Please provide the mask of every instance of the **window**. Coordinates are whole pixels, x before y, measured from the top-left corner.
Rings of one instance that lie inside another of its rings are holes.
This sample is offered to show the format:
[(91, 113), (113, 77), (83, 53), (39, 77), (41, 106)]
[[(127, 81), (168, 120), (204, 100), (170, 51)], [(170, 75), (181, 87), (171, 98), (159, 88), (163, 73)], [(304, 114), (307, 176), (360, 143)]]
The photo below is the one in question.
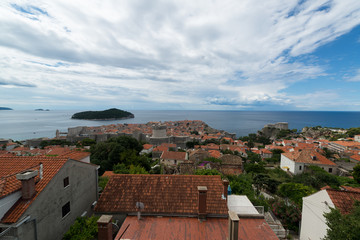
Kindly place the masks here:
[(68, 186), (69, 184), (69, 177), (67, 177), (63, 179), (63, 182), (64, 188)]
[(328, 172), (329, 170), (329, 173), (332, 173), (332, 168), (329, 168)]
[(300, 170), (302, 170), (302, 166), (300, 164), (299, 169)]
[(62, 208), (62, 217), (64, 218), (70, 211), (70, 202), (67, 202)]

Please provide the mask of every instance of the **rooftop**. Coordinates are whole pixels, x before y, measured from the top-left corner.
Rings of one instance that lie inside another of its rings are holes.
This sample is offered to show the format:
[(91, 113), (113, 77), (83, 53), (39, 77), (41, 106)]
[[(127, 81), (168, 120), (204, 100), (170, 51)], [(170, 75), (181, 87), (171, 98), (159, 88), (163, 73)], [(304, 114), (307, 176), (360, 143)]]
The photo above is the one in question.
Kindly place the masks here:
[(336, 207), (337, 208), (339, 209), (342, 214), (346, 214), (350, 213), (353, 208), (353, 205), (355, 201), (360, 201), (360, 192), (350, 191), (344, 191), (332, 189), (326, 189), (327, 192), (330, 198)]
[(119, 174), (111, 177), (104, 190), (94, 210), (100, 213), (134, 213), (138, 211), (136, 207), (136, 202), (142, 202), (144, 205), (143, 214), (161, 214), (190, 215), (198, 215), (198, 186), (206, 186), (208, 190), (207, 193), (207, 214), (227, 215), (227, 208), (226, 201), (222, 199), (223, 189), (222, 181), (220, 176), (175, 175), (161, 175)]
[(15, 223), (19, 218), (37, 197), (45, 187), (66, 162), (69, 158), (40, 157), (42, 156), (34, 157), (19, 157), (15, 156), (11, 157), (7, 156), (6, 157), (0, 156), (0, 174), (1, 178), (0, 185), (0, 198), (6, 197), (8, 195), (21, 189), (21, 182), (16, 179), (16, 173), (22, 172), (26, 170), (39, 170), (40, 166), (39, 165), (41, 162), (43, 165), (43, 178), (36, 177), (35, 180), (36, 183), (35, 188), (36, 193), (31, 199), (25, 200), (20, 198), (8, 212), (4, 216), (1, 220), (2, 223)]
[[(224, 218), (209, 218), (205, 221), (200, 221), (196, 218), (174, 217), (144, 217), (139, 221), (136, 216), (128, 216), (125, 220), (116, 237), (115, 240), (126, 239), (130, 239), (134, 240), (139, 239), (162, 239), (166, 240), (171, 239), (192, 239), (196, 240), (211, 239), (228, 239), (228, 219)], [(272, 240), (278, 239), (267, 223), (262, 219), (240, 218), (239, 225), (239, 240)]]
[[(328, 159), (327, 158), (316, 151), (314, 150), (305, 150), (301, 151), (297, 151), (284, 153), (281, 154), (288, 158), (296, 162), (306, 163), (315, 164), (329, 165), (333, 165), (335, 166), (336, 164)], [(315, 161), (313, 157), (314, 156), (316, 157)]]

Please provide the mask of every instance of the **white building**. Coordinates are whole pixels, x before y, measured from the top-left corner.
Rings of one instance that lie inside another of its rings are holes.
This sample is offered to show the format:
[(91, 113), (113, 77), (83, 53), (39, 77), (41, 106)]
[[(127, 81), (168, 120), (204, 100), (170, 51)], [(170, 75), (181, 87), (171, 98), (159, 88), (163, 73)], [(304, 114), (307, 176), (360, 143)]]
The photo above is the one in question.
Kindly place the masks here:
[(303, 198), (302, 216), (301, 225), (300, 236), (300, 240), (316, 240), (324, 238), (327, 232), (328, 228), (326, 224), (326, 220), (323, 214), (330, 212), (332, 208), (338, 208), (342, 214), (350, 213), (355, 200), (360, 200), (360, 192), (349, 191), (345, 191), (330, 189), (325, 189), (320, 191), (309, 196)]
[(285, 171), (289, 171), (294, 174), (299, 174), (303, 172), (305, 167), (311, 165), (315, 165), (320, 167), (326, 171), (330, 173), (335, 174), (337, 170), (337, 165), (318, 152), (314, 150), (303, 150), (301, 151), (295, 151), (281, 154), (281, 160), (280, 167)]
[(356, 142), (360, 142), (360, 135), (356, 135), (355, 134), (354, 139)]

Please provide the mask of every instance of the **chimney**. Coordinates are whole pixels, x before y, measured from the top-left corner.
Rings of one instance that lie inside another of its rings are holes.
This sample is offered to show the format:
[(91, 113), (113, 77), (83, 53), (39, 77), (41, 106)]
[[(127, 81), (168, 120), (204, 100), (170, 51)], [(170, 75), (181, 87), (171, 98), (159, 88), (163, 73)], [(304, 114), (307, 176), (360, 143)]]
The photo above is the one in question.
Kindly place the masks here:
[(207, 206), (206, 202), (207, 196), (207, 187), (205, 186), (198, 186), (198, 218), (201, 220), (205, 220), (206, 218), (206, 214)]
[(98, 219), (97, 223), (98, 227), (98, 240), (110, 240), (114, 239), (112, 237), (113, 230), (112, 229), (112, 215), (103, 215)]
[(38, 172), (37, 170), (31, 170), (16, 174), (16, 178), (21, 181), (22, 185), (22, 189), (21, 187), (22, 193), (22, 198), (25, 199), (30, 199), (35, 193), (35, 177), (37, 176)]
[(238, 240), (238, 236), (239, 222), (239, 218), (237, 214), (235, 212), (229, 211), (229, 236), (228, 240)]
[(228, 189), (229, 181), (227, 180), (223, 180), (223, 195), (225, 198), (226, 200), (228, 196)]

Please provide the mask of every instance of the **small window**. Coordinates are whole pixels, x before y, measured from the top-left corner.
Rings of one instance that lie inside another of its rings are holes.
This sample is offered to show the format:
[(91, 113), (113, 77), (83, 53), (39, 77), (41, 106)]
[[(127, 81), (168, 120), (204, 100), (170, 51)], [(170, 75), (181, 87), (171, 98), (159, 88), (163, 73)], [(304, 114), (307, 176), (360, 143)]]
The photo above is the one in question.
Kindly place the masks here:
[(69, 177), (67, 177), (63, 179), (63, 182), (64, 188), (68, 186), (69, 184)]
[(329, 168), (328, 172), (329, 170), (329, 173), (332, 173), (332, 168)]
[(299, 166), (299, 170), (302, 170), (302, 166)]
[(70, 202), (67, 202), (62, 208), (62, 217), (64, 218), (70, 211)]

